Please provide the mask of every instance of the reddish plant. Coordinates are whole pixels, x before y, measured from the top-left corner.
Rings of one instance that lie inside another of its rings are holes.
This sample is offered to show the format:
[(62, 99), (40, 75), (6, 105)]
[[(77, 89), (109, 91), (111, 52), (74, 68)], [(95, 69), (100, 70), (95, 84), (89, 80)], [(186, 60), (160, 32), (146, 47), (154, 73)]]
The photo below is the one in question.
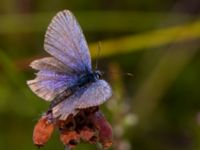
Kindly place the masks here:
[(35, 126), (33, 134), (33, 138), (34, 144), (40, 147), (44, 145), (50, 138), (53, 132), (54, 128), (58, 128), (60, 132), (60, 139), (62, 143), (70, 148), (74, 148), (81, 140), (87, 142), (91, 144), (101, 143), (104, 148), (109, 148), (112, 144), (112, 130), (111, 126), (102, 114), (98, 109), (98, 107), (92, 107), (90, 108), (84, 109), (80, 109), (78, 114), (74, 116), (70, 115), (66, 120), (60, 120), (52, 117), (52, 115), (50, 111), (43, 115)]

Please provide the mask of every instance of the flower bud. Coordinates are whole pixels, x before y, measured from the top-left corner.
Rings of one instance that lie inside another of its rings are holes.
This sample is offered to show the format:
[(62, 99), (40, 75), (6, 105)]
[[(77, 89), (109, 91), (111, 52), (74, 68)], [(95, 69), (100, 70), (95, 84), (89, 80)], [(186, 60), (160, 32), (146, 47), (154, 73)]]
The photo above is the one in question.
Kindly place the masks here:
[(54, 126), (55, 127), (53, 123), (49, 122), (47, 116), (42, 116), (37, 123), (34, 128), (33, 135), (33, 141), (36, 146), (40, 147), (45, 145), (45, 144), (50, 138), (54, 130)]

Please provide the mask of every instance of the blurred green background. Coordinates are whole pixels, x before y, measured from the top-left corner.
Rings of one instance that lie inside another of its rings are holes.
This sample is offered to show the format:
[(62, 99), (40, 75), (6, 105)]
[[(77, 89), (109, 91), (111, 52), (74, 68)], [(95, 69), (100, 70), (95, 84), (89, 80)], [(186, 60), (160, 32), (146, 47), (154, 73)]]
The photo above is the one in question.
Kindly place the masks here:
[[(99, 69), (106, 72), (105, 78), (113, 86), (113, 98), (100, 107), (112, 125), (114, 134), (114, 143), (111, 149), (116, 150), (200, 150), (200, 41), (200, 1), (196, 0), (171, 0), (167, 1), (163, 0), (108, 0), (79, 0), (75, 1), (71, 0), (1, 0), (0, 3), (0, 149), (5, 150), (33, 150), (37, 149), (32, 142), (32, 131), (34, 126), (42, 113), (47, 110), (49, 104), (39, 98), (31, 92), (26, 84), (26, 80), (34, 78), (34, 71), (28, 66), (31, 61), (37, 58), (48, 55), (43, 49), (44, 34), (51, 19), (58, 11), (65, 9), (71, 10), (77, 18), (83, 30), (90, 47), (92, 57), (95, 63), (98, 44), (101, 40), (101, 54), (98, 58), (99, 64)], [(59, 140), (58, 132), (55, 132), (52, 139), (46, 144), (43, 150), (61, 150), (65, 148)], [(90, 145), (86, 143), (82, 143), (75, 149), (79, 150), (90, 149), (97, 149), (96, 145)], [(134, 78), (124, 75), (127, 71), (134, 74)]]

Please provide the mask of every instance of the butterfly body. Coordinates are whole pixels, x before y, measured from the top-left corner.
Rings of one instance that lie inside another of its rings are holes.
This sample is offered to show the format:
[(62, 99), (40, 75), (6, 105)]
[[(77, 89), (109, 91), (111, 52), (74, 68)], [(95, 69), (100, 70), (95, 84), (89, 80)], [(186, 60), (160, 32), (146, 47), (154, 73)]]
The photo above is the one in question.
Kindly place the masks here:
[(61, 102), (66, 99), (73, 94), (80, 88), (84, 86), (93, 82), (95, 82), (101, 78), (102, 74), (99, 70), (98, 70), (94, 71), (94, 72), (82, 75), (81, 76), (78, 80), (77, 83), (76, 83), (72, 86), (65, 90), (61, 93), (53, 100), (51, 101), (50, 108), (51, 109), (57, 105)]

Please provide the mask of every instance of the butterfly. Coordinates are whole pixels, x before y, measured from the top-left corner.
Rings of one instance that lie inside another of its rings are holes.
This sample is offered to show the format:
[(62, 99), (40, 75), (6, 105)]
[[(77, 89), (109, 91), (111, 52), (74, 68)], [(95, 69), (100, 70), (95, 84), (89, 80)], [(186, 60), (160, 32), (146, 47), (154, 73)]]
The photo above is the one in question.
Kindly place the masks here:
[(44, 50), (50, 54), (50, 57), (46, 57), (33, 61), (30, 65), (33, 69), (37, 70), (36, 77), (35, 79), (27, 81), (27, 83), (31, 90), (38, 96), (46, 101), (50, 101), (50, 108), (52, 112), (54, 118), (58, 118), (61, 120), (65, 120), (70, 114), (74, 115), (78, 113), (78, 110), (88, 108), (95, 106), (98, 106), (110, 98), (112, 94), (112, 90), (109, 84), (105, 80), (101, 79), (102, 75), (100, 71), (96, 70), (92, 70), (91, 58), (88, 46), (84, 36), (82, 32), (81, 28), (73, 14), (69, 10), (65, 10), (57, 13), (53, 18), (47, 29), (45, 36), (44, 45)]

